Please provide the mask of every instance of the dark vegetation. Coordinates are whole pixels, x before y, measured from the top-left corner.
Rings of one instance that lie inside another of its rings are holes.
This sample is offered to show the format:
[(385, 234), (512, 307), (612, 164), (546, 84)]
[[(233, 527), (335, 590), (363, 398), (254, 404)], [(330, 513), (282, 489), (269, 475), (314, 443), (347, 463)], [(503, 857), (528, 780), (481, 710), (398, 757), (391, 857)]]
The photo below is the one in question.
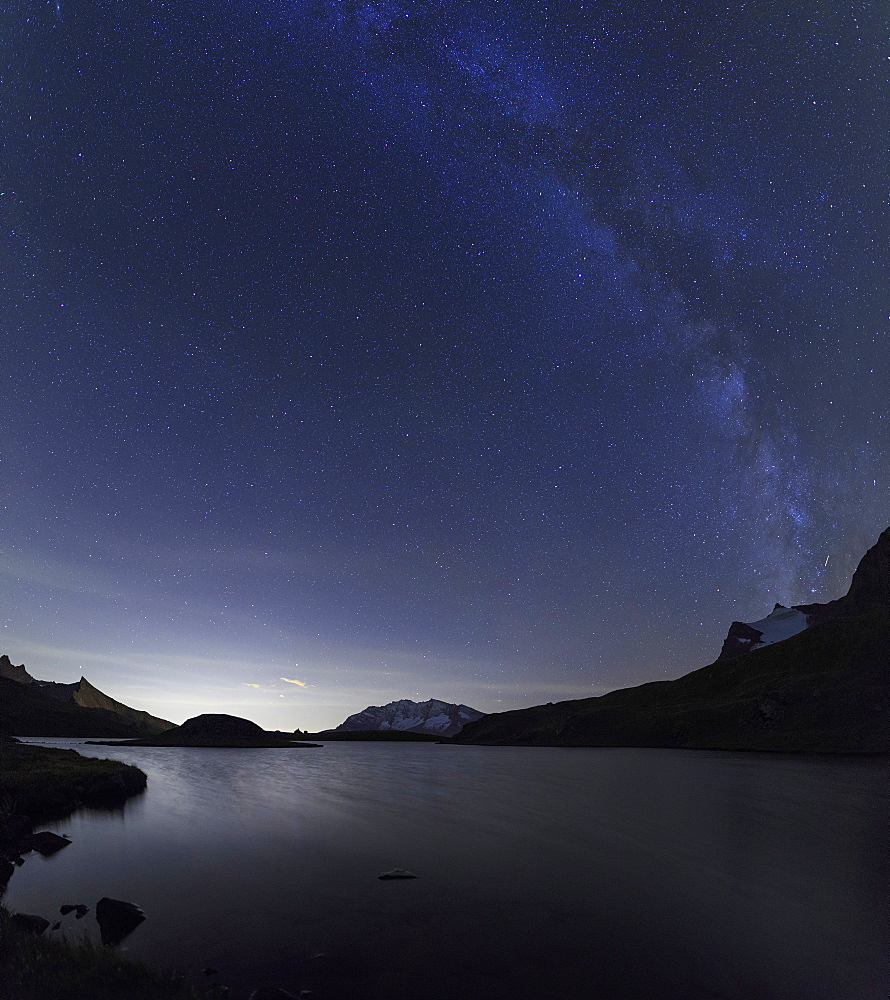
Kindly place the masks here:
[(499, 745), (630, 746), (741, 750), (884, 753), (890, 751), (890, 706), (890, 609), (877, 609), (869, 613), (825, 621), (785, 641), (706, 666), (676, 680), (651, 683), (597, 697), (490, 715), (466, 726), (453, 742)]
[(119, 804), (146, 787), (146, 776), (140, 769), (122, 762), (84, 757), (72, 750), (55, 749), (2, 741), (0, 745), (0, 810), (25, 815), (36, 821), (62, 817), (82, 805), (98, 806)]
[(178, 977), (164, 975), (89, 940), (73, 944), (54, 936), (36, 935), (15, 926), (4, 908), (0, 906), (0, 995), (5, 1000), (191, 1000), (223, 996), (221, 989), (210, 986), (199, 987), (183, 984)]

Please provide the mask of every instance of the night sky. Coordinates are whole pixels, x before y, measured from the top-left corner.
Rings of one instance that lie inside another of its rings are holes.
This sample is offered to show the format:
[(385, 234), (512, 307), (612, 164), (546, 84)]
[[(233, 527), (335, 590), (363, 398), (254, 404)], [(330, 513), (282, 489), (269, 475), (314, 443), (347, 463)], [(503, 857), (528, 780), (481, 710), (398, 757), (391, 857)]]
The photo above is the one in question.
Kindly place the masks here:
[(459, 0), (436, 2), (13, 0), (0, 13), (0, 294), (1, 650), (46, 680), (88, 679), (116, 698), (177, 722), (206, 710), (247, 716), (269, 728), (324, 728), (373, 703), (437, 697), (494, 712), (679, 675), (714, 659), (730, 621), (761, 618), (775, 604), (833, 599), (844, 592), (857, 560), (890, 521), (890, 302), (887, 291), (890, 20), (885, 4), (708, 4)]

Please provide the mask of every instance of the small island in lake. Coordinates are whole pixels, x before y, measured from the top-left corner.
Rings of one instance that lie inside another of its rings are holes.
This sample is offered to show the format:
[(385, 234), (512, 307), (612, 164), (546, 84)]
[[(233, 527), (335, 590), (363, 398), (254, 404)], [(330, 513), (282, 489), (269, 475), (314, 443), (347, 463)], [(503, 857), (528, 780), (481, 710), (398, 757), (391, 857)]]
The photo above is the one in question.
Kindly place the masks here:
[(310, 748), (320, 746), (313, 743), (299, 742), (279, 733), (269, 733), (249, 720), (224, 714), (203, 714), (185, 721), (182, 725), (155, 736), (141, 739), (120, 741), (87, 741), (95, 745), (105, 745), (151, 747), (261, 748)]

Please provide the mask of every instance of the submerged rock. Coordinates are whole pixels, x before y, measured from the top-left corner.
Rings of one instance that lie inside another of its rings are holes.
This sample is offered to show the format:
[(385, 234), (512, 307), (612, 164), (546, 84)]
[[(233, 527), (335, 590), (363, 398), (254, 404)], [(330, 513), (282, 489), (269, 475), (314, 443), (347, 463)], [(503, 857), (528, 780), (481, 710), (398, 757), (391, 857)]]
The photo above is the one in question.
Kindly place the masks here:
[(409, 871), (400, 869), (392, 869), (377, 876), (379, 880), (394, 880), (415, 879), (419, 877), (418, 875)]
[(138, 925), (146, 919), (146, 915), (138, 906), (129, 902), (104, 897), (96, 903), (95, 915), (100, 928), (102, 943), (111, 946), (115, 946), (125, 939)]

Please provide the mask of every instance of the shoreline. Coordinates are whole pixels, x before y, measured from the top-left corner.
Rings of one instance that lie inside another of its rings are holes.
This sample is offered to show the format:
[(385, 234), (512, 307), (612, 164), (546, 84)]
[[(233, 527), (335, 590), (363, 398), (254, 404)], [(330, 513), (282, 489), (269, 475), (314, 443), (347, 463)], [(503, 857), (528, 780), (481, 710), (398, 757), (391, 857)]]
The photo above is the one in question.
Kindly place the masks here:
[(139, 768), (122, 762), (81, 756), (76, 750), (41, 747), (0, 736), (0, 980), (4, 985), (4, 1000), (209, 1000), (226, 996), (224, 988), (209, 984), (201, 987), (185, 983), (180, 975), (163, 973), (88, 938), (73, 943), (67, 940), (57, 918), (51, 929), (61, 931), (61, 936), (46, 936), (49, 921), (45, 915), (34, 915), (48, 922), (39, 930), (17, 920), (1, 900), (10, 879), (31, 852), (50, 854), (65, 848), (71, 841), (38, 829), (43, 823), (60, 820), (82, 807), (118, 807), (145, 790), (148, 778)]

